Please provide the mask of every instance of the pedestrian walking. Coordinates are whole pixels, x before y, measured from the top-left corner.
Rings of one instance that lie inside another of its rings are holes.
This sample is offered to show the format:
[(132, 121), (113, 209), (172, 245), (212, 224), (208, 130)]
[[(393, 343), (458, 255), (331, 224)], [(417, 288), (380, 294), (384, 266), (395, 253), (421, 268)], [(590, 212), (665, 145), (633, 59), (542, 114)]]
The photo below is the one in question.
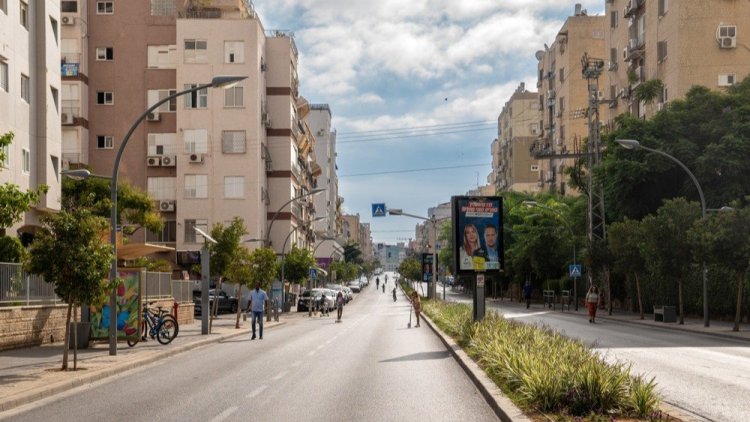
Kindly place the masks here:
[(598, 306), (600, 301), (600, 297), (598, 289), (596, 286), (592, 285), (587, 293), (585, 298), (589, 317), (590, 317), (589, 322), (591, 323), (595, 323), (595, 318)]
[(526, 301), (526, 309), (529, 309), (530, 307), (532, 291), (533, 289), (530, 281), (527, 281), (523, 289), (523, 296)]
[(252, 313), (252, 335), (251, 340), (256, 339), (256, 320), (258, 320), (259, 326), (259, 333), (260, 339), (263, 339), (263, 316), (265, 303), (268, 299), (267, 293), (260, 288), (260, 284), (256, 282), (254, 290), (250, 292), (250, 302), (249, 307)]
[(320, 315), (321, 317), (329, 315), (327, 298), (325, 293), (323, 293), (321, 299), (320, 304)]
[(416, 291), (412, 291), (412, 306), (413, 306), (416, 317), (416, 327), (420, 327), (421, 304), (421, 300), (419, 296)]
[(376, 290), (380, 288), (380, 282), (379, 277), (376, 277)]
[(343, 309), (345, 302), (345, 300), (341, 291), (339, 291), (336, 298), (337, 316), (337, 322), (340, 322), (341, 320)]

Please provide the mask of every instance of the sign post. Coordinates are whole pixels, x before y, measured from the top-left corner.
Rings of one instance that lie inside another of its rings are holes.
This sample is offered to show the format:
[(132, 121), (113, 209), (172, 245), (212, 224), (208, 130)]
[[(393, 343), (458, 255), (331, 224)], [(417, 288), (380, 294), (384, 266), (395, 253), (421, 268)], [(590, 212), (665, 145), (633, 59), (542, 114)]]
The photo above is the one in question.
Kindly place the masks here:
[(476, 276), (476, 280), (473, 298), (473, 315), (474, 321), (480, 321), (484, 318), (485, 314), (485, 275), (482, 273), (478, 273)]
[(372, 216), (375, 217), (385, 217), (386, 215), (386, 208), (385, 203), (373, 203), (372, 206)]
[(577, 283), (577, 279), (582, 276), (582, 268), (580, 264), (575, 264), (569, 265), (569, 275), (573, 280), (573, 284), (574, 290), (573, 294), (575, 303), (575, 310), (578, 311)]

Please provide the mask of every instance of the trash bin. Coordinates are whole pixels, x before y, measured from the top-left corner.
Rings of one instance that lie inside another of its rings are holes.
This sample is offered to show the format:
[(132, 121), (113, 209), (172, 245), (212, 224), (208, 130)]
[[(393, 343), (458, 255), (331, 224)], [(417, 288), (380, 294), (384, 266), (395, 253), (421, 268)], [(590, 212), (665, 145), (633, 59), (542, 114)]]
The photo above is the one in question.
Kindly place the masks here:
[(69, 329), (69, 349), (73, 349), (75, 345), (74, 323), (77, 327), (77, 349), (84, 349), (88, 348), (90, 337), (90, 322), (79, 322), (75, 323), (71, 322)]

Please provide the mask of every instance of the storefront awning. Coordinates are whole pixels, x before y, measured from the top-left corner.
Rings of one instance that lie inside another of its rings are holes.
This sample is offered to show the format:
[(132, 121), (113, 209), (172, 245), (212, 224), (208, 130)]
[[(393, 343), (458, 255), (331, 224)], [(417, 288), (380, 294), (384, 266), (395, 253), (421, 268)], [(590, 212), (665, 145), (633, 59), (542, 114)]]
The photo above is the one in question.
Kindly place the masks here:
[(142, 243), (130, 243), (123, 245), (118, 245), (117, 250), (117, 256), (118, 260), (131, 260), (155, 253), (162, 252), (175, 252), (174, 248), (165, 246)]

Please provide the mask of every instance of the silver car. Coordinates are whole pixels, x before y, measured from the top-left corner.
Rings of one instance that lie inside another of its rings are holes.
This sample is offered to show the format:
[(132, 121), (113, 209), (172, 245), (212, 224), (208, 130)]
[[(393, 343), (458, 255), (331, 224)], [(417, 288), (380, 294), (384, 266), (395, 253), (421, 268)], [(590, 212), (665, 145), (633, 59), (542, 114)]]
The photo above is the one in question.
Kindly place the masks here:
[(331, 311), (335, 309), (335, 300), (336, 292), (330, 289), (324, 288), (316, 288), (312, 289), (313, 293), (317, 296), (318, 295), (325, 295), (325, 305), (321, 304), (321, 306), (326, 306), (327, 310)]

